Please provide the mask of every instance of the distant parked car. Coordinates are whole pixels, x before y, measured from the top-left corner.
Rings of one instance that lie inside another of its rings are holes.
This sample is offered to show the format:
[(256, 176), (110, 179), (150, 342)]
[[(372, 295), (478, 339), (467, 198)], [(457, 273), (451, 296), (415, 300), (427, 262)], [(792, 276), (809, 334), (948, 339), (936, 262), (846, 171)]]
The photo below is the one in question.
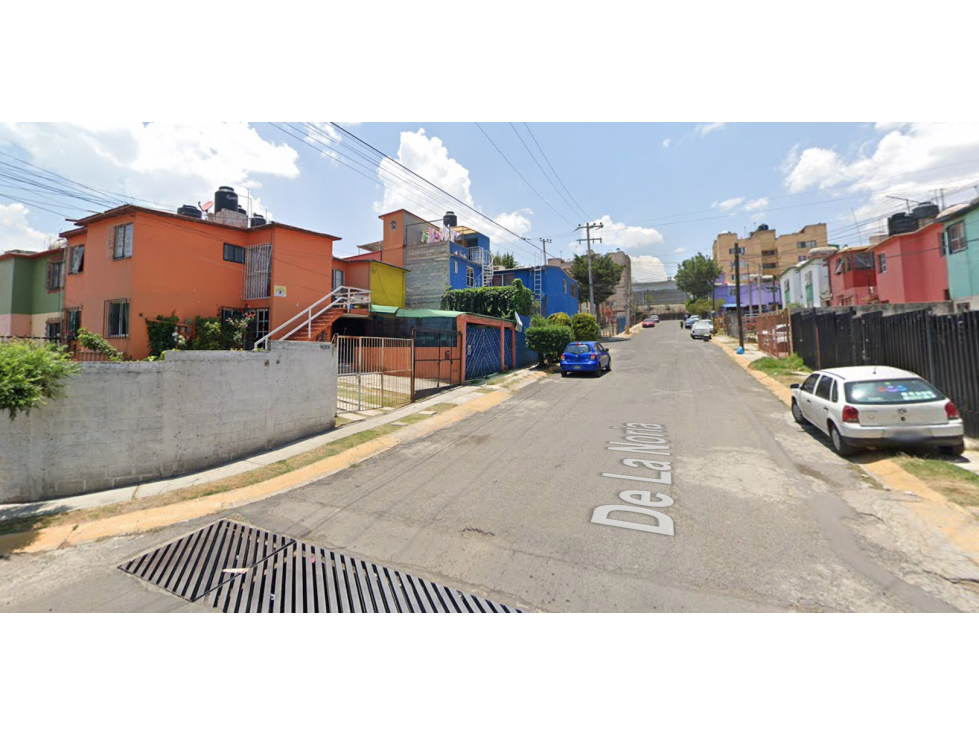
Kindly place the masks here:
[(693, 324), (701, 319), (697, 316), (691, 316), (685, 320), (684, 324), (684, 328), (689, 329), (693, 326)]
[(713, 334), (713, 323), (709, 320), (702, 319), (695, 322), (691, 328), (691, 338), (696, 339), (702, 339), (706, 341), (710, 340)]
[(652, 317), (645, 319), (642, 323), (642, 327), (645, 328), (655, 327), (658, 320)]
[(659, 316), (654, 314), (649, 317), (652, 320), (657, 323), (661, 322), (660, 321), (660, 317)]
[(608, 349), (598, 342), (593, 341), (571, 342), (561, 356), (560, 364), (562, 376), (566, 377), (575, 372), (585, 372), (597, 375), (600, 371), (611, 371), (611, 359)]
[(828, 435), (836, 452), (842, 456), (848, 456), (865, 447), (902, 447), (916, 445), (933, 446), (948, 454), (959, 455), (965, 450), (963, 421), (955, 405), (936, 388), (915, 373), (884, 366), (860, 366), (835, 368), (812, 373), (802, 384), (791, 384), (793, 418), (800, 424), (810, 423)]

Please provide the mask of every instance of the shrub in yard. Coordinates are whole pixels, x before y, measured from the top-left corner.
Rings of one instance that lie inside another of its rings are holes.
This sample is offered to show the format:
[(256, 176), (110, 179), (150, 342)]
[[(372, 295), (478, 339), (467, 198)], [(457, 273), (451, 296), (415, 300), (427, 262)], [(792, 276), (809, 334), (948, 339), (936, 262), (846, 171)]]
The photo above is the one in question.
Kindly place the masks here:
[(577, 313), (571, 320), (575, 341), (593, 341), (599, 339), (599, 327), (597, 319), (590, 314), (582, 313)]
[(86, 349), (95, 352), (107, 355), (111, 361), (122, 361), (124, 356), (123, 353), (114, 348), (105, 338), (84, 328), (79, 328), (77, 335), (77, 341)]
[(71, 361), (64, 347), (47, 343), (38, 343), (28, 340), (15, 340), (0, 344), (0, 410), (7, 410), (12, 421), (18, 412), (29, 413), (31, 409), (63, 394), (65, 383), (70, 376), (78, 371), (79, 365)]
[(575, 339), (571, 326), (549, 325), (542, 327), (532, 327), (527, 330), (527, 344), (528, 348), (537, 352), (540, 365), (545, 365), (548, 361), (553, 362), (557, 361), (567, 345)]
[(534, 328), (545, 327), (547, 326), (547, 322), (546, 318), (538, 314), (536, 314), (531, 317), (530, 327)]
[(548, 324), (552, 325), (572, 327), (572, 320), (570, 316), (563, 312), (557, 312), (547, 317)]
[(151, 353), (151, 357), (159, 357), (164, 351), (175, 348), (175, 340), (174, 335), (179, 319), (174, 312), (170, 317), (158, 316), (155, 321), (147, 320), (147, 328)]
[(222, 331), (222, 325), (220, 319), (215, 317), (195, 317), (194, 337), (189, 347), (194, 350), (220, 350), (225, 349)]

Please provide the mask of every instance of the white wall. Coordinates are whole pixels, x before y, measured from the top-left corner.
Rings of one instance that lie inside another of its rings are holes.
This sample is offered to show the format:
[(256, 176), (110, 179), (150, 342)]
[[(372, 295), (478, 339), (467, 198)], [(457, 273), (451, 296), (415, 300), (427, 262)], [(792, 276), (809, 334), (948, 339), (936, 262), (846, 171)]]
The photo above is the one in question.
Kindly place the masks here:
[(271, 352), (171, 352), (163, 362), (88, 363), (68, 382), (66, 395), (13, 420), (0, 415), (0, 503), (35, 501), (88, 493), (202, 470), (331, 429), (335, 424), (337, 387), (336, 362), (332, 344), (273, 342)]

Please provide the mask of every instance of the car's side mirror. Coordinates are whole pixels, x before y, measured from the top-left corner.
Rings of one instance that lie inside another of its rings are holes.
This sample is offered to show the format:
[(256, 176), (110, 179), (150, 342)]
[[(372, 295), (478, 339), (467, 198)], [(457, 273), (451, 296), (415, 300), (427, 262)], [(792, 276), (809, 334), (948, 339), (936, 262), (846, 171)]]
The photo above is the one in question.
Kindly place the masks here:
[(802, 386), (798, 383), (794, 383), (789, 385), (790, 389), (798, 389)]

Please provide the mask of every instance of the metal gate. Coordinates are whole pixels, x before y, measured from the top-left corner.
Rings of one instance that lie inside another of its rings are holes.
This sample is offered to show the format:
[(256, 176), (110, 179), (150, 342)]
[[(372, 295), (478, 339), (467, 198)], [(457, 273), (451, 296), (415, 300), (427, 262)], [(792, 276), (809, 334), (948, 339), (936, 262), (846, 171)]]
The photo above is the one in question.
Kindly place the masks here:
[(334, 338), (338, 362), (337, 413), (400, 407), (412, 402), (412, 339), (345, 336), (339, 335)]
[(423, 399), (440, 391), (461, 384), (461, 332), (452, 330), (416, 328), (412, 331), (414, 345), (412, 391), (413, 400)]

